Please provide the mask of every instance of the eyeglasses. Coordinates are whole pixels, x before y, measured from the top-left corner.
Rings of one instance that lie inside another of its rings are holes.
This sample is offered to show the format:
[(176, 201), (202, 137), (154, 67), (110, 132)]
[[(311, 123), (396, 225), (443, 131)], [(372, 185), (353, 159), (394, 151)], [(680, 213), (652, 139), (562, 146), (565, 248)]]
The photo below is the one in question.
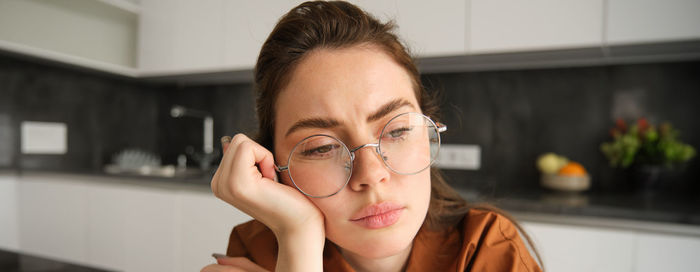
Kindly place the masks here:
[(277, 172), (286, 171), (295, 187), (301, 192), (309, 197), (322, 198), (334, 195), (341, 191), (348, 183), (352, 174), (355, 151), (365, 147), (374, 147), (375, 151), (382, 159), (385, 165), (392, 171), (398, 174), (411, 175), (421, 172), (430, 167), (438, 155), (440, 144), (440, 133), (446, 131), (447, 127), (440, 123), (435, 123), (428, 117), (420, 113), (409, 112), (400, 114), (392, 118), (383, 128), (378, 142), (366, 144), (350, 149), (341, 140), (329, 135), (319, 134), (308, 136), (295, 145), (289, 155), (287, 165), (283, 166), (274, 165)]

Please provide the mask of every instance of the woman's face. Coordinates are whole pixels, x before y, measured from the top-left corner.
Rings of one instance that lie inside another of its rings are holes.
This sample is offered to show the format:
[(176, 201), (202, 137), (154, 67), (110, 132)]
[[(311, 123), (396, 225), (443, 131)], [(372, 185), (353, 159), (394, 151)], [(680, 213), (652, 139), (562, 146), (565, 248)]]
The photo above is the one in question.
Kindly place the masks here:
[[(295, 69), (288, 84), (280, 93), (276, 103), (275, 128), (275, 156), (277, 165), (286, 165), (288, 157), (294, 146), (305, 137), (316, 134), (326, 134), (339, 138), (349, 149), (369, 143), (377, 143), (383, 126), (397, 114), (408, 112), (421, 112), (414, 93), (409, 74), (388, 55), (376, 47), (368, 46), (355, 46), (342, 49), (320, 49), (308, 53)], [(399, 175), (388, 169), (373, 148), (367, 147), (356, 151), (351, 177), (347, 186), (335, 195), (324, 198), (308, 198), (324, 213), (326, 237), (345, 250), (369, 258), (377, 258), (395, 255), (409, 248), (427, 213), (430, 195), (430, 171), (426, 170), (414, 175)], [(326, 122), (311, 122), (287, 135), (289, 129), (300, 121), (316, 118)], [(387, 210), (392, 211), (379, 217), (359, 219), (368, 213), (376, 214)], [(284, 183), (293, 186), (285, 171), (280, 177)]]

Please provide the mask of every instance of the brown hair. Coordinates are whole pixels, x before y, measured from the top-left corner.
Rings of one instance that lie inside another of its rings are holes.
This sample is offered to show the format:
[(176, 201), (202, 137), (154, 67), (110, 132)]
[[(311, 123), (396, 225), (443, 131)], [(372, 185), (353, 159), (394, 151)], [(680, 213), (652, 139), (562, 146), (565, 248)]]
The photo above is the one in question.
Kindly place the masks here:
[[(274, 146), (275, 106), (278, 95), (288, 82), (293, 70), (300, 61), (313, 50), (326, 48), (337, 49), (360, 45), (372, 45), (378, 47), (394, 59), (409, 74), (418, 103), (423, 113), (435, 120), (439, 120), (439, 107), (436, 93), (431, 94), (427, 92), (420, 82), (420, 75), (414, 62), (407, 49), (392, 32), (395, 27), (393, 22), (382, 23), (356, 6), (342, 1), (312, 1), (303, 3), (294, 8), (281, 18), (263, 45), (254, 72), (256, 99), (256, 107), (259, 125), (256, 141), (269, 150), (274, 153)], [(513, 218), (506, 213), (490, 205), (470, 205), (452, 188), (448, 185), (438, 169), (431, 167), (431, 198), (427, 215), (424, 224), (428, 228), (441, 230), (452, 227), (463, 219), (467, 212), (472, 208), (493, 211), (503, 215), (514, 223), (525, 237), (528, 243), (532, 246), (531, 240)], [(537, 259), (541, 261), (536, 250)]]

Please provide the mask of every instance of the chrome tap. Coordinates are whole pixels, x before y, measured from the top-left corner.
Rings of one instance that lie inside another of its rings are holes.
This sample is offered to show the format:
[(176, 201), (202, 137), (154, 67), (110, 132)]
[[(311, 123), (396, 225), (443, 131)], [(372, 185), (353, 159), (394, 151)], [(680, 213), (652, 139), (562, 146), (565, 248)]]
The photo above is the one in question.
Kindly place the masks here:
[(174, 118), (187, 117), (203, 118), (203, 154), (199, 154), (195, 152), (190, 152), (194, 159), (200, 162), (200, 168), (204, 171), (208, 170), (211, 163), (219, 154), (213, 149), (213, 131), (214, 123), (212, 115), (205, 111), (189, 109), (179, 105), (173, 105), (170, 111), (170, 115)]

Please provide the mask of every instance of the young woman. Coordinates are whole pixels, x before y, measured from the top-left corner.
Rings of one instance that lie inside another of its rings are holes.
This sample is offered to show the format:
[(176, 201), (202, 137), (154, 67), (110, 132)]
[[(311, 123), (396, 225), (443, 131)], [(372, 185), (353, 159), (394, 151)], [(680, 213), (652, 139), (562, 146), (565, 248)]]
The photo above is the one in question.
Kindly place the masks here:
[(236, 226), (232, 231), (226, 257), (217, 258), (218, 263), (206, 267), (201, 271), (323, 271), (542, 271), (519, 236), (517, 224), (499, 211), (468, 206), (444, 181), (437, 170), (431, 167), (440, 146), (440, 134), (447, 128), (436, 121), (438, 108), (434, 99), (423, 89), (416, 67), (407, 51), (392, 32), (392, 23), (383, 24), (352, 4), (341, 2), (306, 2), (294, 8), (281, 19), (262, 47), (255, 70), (259, 132), (255, 141), (242, 134), (223, 139), (225, 154), (211, 184), (216, 196), (252, 216), (255, 220)]

